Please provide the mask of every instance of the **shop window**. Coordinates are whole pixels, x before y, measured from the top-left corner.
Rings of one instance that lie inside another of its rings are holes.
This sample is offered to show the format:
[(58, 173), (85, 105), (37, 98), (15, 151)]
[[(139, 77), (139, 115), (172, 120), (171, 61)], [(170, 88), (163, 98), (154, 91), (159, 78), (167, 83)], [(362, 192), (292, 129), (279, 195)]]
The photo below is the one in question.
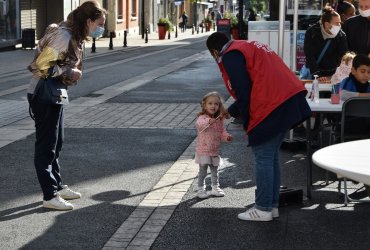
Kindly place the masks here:
[(117, 3), (117, 19), (121, 19), (122, 21), (123, 17), (123, 0), (118, 0)]

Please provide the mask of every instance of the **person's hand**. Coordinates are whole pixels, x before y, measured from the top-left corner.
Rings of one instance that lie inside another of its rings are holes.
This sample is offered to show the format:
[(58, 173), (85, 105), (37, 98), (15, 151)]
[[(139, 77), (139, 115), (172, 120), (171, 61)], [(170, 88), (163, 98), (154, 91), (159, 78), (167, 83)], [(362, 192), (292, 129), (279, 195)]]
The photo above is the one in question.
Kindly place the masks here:
[(230, 134), (227, 138), (228, 143), (229, 142), (233, 141), (233, 136), (231, 135)]
[(330, 83), (331, 81), (331, 77), (319, 77), (318, 80), (319, 82), (324, 83)]
[(231, 117), (231, 116), (226, 109), (222, 115), (222, 117), (226, 119), (230, 119)]
[(215, 118), (210, 118), (209, 120), (209, 124), (213, 124), (216, 120)]
[(82, 71), (76, 68), (73, 68), (72, 71), (72, 79), (73, 81), (77, 81), (81, 78), (82, 74)]

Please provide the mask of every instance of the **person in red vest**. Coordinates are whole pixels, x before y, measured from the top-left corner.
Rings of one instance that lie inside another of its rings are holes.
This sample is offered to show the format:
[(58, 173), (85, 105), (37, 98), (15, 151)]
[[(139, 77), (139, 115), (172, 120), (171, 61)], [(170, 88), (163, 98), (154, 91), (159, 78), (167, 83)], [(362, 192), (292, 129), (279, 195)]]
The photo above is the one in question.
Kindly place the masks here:
[(279, 150), (284, 138), (289, 130), (306, 120), (311, 115), (311, 111), (305, 98), (307, 91), (297, 77), (285, 64), (278, 55), (271, 50), (267, 45), (255, 41), (237, 40), (230, 40), (225, 33), (216, 32), (209, 36), (206, 43), (210, 52), (217, 62), (223, 77), (225, 86), (236, 101), (227, 109), (231, 116), (241, 118), (245, 130), (248, 136), (249, 143), (255, 156), (256, 166), (256, 192), (255, 205), (245, 212), (239, 214), (238, 218), (242, 220), (259, 221), (270, 221), (274, 218), (279, 217), (278, 204), (279, 206), (280, 176)]

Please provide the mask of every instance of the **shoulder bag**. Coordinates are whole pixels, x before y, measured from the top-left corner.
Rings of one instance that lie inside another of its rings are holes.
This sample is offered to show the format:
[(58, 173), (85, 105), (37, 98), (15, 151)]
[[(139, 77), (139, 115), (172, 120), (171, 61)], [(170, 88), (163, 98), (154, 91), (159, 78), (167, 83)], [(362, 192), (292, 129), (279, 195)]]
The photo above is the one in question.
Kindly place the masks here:
[(38, 101), (39, 102), (43, 104), (61, 105), (70, 103), (69, 102), (67, 88), (67, 86), (63, 84), (61, 77), (51, 77), (51, 72), (52, 74), (53, 67), (48, 70), (48, 77), (46, 78), (41, 78), (37, 84), (34, 93), (34, 98), (36, 97)]
[[(305, 65), (301, 68), (299, 77), (300, 79), (304, 79), (311, 80), (312, 79), (312, 75), (309, 68)], [(331, 39), (328, 39), (325, 45), (320, 54), (318, 60), (317, 58), (316, 64), (319, 64), (322, 59), (324, 54), (329, 46), (331, 42)]]

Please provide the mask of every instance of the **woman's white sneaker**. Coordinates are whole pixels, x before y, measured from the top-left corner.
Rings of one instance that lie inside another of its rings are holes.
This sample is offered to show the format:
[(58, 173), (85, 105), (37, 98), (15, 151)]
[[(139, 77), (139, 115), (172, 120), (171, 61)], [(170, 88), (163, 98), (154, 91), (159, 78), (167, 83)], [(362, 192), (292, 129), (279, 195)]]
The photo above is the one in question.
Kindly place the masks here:
[(65, 200), (57, 193), (55, 197), (53, 199), (46, 201), (44, 199), (43, 203), (43, 207), (52, 209), (61, 210), (71, 210), (74, 208), (72, 204)]
[(62, 185), (62, 187), (63, 189), (59, 191), (58, 192), (63, 199), (68, 200), (81, 198), (81, 193), (74, 191), (70, 189), (69, 189), (67, 185)]
[(251, 208), (246, 211), (246, 212), (238, 214), (238, 218), (242, 220), (255, 221), (270, 221), (273, 219), (272, 212), (264, 211), (257, 209), (254, 207)]

